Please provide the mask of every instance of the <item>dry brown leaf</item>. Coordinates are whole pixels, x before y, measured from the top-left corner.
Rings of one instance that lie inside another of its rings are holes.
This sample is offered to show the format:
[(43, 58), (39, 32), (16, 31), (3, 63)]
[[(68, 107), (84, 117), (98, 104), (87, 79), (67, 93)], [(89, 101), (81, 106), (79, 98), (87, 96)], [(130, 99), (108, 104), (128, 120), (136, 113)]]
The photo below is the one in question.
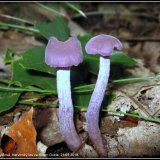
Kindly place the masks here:
[(28, 112), (19, 120), (8, 129), (5, 133), (5, 135), (6, 135), (13, 139), (16, 144), (17, 144), (15, 149), (14, 149), (12, 153), (10, 153), (10, 157), (37, 157), (38, 155), (38, 153), (36, 143), (36, 136), (37, 134), (32, 122), (33, 108)]
[(0, 35), (0, 52), (4, 53), (6, 52), (8, 48), (10, 48), (14, 51), (17, 52), (21, 52), (31, 48), (36, 47), (42, 46), (45, 45), (41, 42), (37, 40), (36, 40), (34, 36), (25, 34), (17, 31), (17, 30), (15, 31), (9, 30)]
[(136, 127), (138, 124), (139, 119), (136, 117), (128, 116), (126, 116), (123, 118), (122, 119), (119, 123), (118, 121), (119, 127), (119, 128), (132, 127)]
[(1, 148), (3, 148), (3, 152), (5, 155), (5, 157), (9, 157), (11, 153), (12, 154), (17, 148), (17, 144), (12, 138), (8, 137), (6, 137), (7, 140), (5, 144), (4, 143), (4, 147)]

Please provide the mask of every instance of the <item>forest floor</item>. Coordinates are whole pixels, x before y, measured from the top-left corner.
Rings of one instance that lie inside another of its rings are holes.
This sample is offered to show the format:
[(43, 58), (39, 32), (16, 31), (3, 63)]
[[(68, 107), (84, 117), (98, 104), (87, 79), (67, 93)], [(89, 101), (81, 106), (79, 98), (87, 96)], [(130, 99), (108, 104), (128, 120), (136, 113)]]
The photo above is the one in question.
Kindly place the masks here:
[[(48, 22), (54, 21), (56, 15), (61, 16), (67, 19), (70, 29), (71, 35), (84, 35), (89, 33), (94, 35), (103, 34), (108, 34), (116, 37), (120, 39), (124, 47), (123, 53), (136, 60), (139, 64), (134, 68), (127, 68), (125, 71), (134, 77), (143, 77), (156, 76), (160, 75), (160, 3), (127, 3), (87, 2), (83, 2), (75, 4), (86, 14), (80, 13), (73, 9), (66, 3), (42, 3), (45, 5), (39, 3), (23, 2), (16, 3), (1, 2), (0, 7), (0, 75), (1, 79), (10, 79), (11, 75), (11, 66), (4, 64), (3, 59), (8, 48), (12, 49), (16, 56), (30, 48), (44, 46), (46, 42), (45, 40), (33, 33), (15, 26), (14, 25), (20, 26), (33, 27), (37, 21)], [(94, 158), (99, 157), (87, 135), (85, 119), (85, 115), (86, 111), (75, 112), (76, 122), (76, 128), (84, 143), (77, 152), (71, 152), (67, 147), (59, 131), (57, 112), (57, 108), (37, 106), (32, 109), (32, 105), (18, 104), (10, 110), (5, 112), (0, 115), (1, 147), (0, 151), (4, 157), (17, 157), (17, 155), (9, 156), (14, 153), (18, 154), (25, 153), (26, 145), (31, 146), (27, 152), (33, 155), (31, 157), (40, 154), (49, 158), (84, 157)], [(100, 126), (105, 146), (107, 150), (106, 157), (160, 157), (160, 135), (159, 137), (160, 128), (159, 123), (121, 114), (115, 115), (101, 112)], [(108, 89), (113, 92), (115, 96), (113, 102), (107, 106), (107, 109), (114, 109), (125, 112), (133, 111), (145, 117), (152, 118), (160, 118), (160, 79), (152, 79), (146, 81), (112, 86)], [(46, 101), (55, 101), (57, 98), (48, 96)], [(24, 133), (23, 137), (17, 137), (17, 130)], [(33, 122), (33, 125), (25, 127), (26, 121)], [(46, 9), (44, 5), (57, 9), (52, 11)], [(96, 82), (96, 76), (90, 76), (92, 82)], [(28, 129), (32, 131), (30, 134), (27, 134)], [(116, 73), (113, 73), (119, 75), (124, 73)], [(27, 155), (21, 155), (22, 158)], [(6, 24), (11, 24), (10, 26)]]

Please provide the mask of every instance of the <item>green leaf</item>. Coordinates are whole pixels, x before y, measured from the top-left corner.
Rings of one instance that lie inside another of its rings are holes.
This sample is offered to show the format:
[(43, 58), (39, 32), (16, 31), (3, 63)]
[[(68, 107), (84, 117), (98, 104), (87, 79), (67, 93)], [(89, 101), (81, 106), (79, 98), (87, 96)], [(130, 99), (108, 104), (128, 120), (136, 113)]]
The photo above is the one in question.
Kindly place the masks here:
[(133, 59), (124, 54), (123, 53), (123, 52), (114, 51), (112, 55), (110, 56), (111, 64), (111, 65), (118, 64), (128, 67), (133, 67), (138, 63)]
[(12, 49), (7, 49), (5, 56), (3, 60), (5, 63), (11, 63), (13, 59), (13, 55), (14, 53)]
[(46, 73), (45, 75), (45, 73), (32, 70), (28, 70), (24, 68), (23, 69), (22, 63), (23, 65), (23, 60), (19, 59), (21, 60), (17, 60), (12, 63), (12, 82), (16, 82), (21, 84), (22, 87), (31, 86), (29, 85), (34, 85), (39, 87), (43, 89), (57, 90), (56, 89), (56, 80), (55, 76), (50, 75)]
[(128, 78), (116, 80), (113, 80), (112, 83), (120, 83), (118, 84), (123, 83), (135, 83), (149, 80), (150, 79), (160, 79), (160, 76), (149, 76), (145, 77), (138, 77)]
[(0, 85), (0, 91), (7, 92), (13, 92), (17, 93), (25, 91), (23, 92), (36, 92), (44, 94), (58, 94), (53, 90), (46, 90), (38, 88), (34, 86), (30, 86), (26, 87), (22, 88), (24, 87), (1, 87)]
[(95, 84), (90, 84), (86, 85), (82, 85), (75, 87), (74, 87), (73, 91), (77, 93), (90, 92), (92, 92), (94, 90)]
[(143, 116), (131, 113), (127, 113), (120, 111), (111, 110), (105, 109), (100, 110), (102, 111), (111, 113), (115, 115), (120, 114), (122, 114), (130, 116), (139, 118), (143, 120), (157, 123), (160, 123), (160, 118), (144, 117), (145, 116)]
[(88, 55), (85, 50), (86, 43), (90, 40), (89, 39), (93, 37), (91, 34), (88, 34), (84, 36), (78, 36), (79, 41), (80, 39), (81, 44), (84, 57), (83, 63), (81, 65), (81, 69), (83, 70), (85, 69), (86, 71), (86, 69), (90, 72), (97, 75), (99, 70), (99, 56), (97, 55), (91, 56), (93, 55)]
[(79, 106), (79, 110), (85, 109), (89, 107), (88, 106), (91, 96), (92, 92), (85, 92), (87, 93), (76, 94), (78, 93), (73, 94), (73, 97), (72, 98), (74, 106)]
[(63, 18), (59, 17), (56, 17), (54, 21), (55, 22), (50, 23), (38, 22), (36, 23), (35, 28), (39, 30), (42, 35), (43, 36), (47, 39), (48, 39), (53, 36), (57, 38), (57, 39), (61, 41), (65, 41), (69, 38), (70, 34), (69, 29), (66, 22)]
[(49, 73), (55, 75), (56, 75), (56, 69), (53, 67), (48, 66), (45, 62), (45, 48), (43, 47), (39, 47), (37, 48), (33, 48), (28, 50), (23, 53), (22, 52), (22, 57), (23, 61), (21, 61), (22, 66), (27, 69), (32, 69), (43, 72)]
[(17, 102), (19, 97), (20, 97), (21, 93), (15, 93), (11, 92), (13, 93), (7, 92), (0, 92), (0, 113), (1, 113), (10, 109), (14, 107)]
[(112, 94), (105, 94), (102, 105), (105, 105), (106, 106), (112, 103), (112, 102), (116, 97), (116, 95)]
[[(86, 110), (88, 107), (91, 97), (93, 91), (88, 91), (87, 93), (87, 91), (84, 93), (74, 93), (73, 96), (73, 103), (75, 107), (76, 105), (76, 109), (81, 110), (79, 111), (83, 110)], [(108, 106), (106, 105), (111, 104), (115, 97), (115, 95), (111, 95), (105, 94), (105, 95), (103, 99), (102, 105), (100, 106)]]
[(11, 80), (5, 79), (1, 79), (0, 77), (0, 83), (9, 84), (11, 83)]

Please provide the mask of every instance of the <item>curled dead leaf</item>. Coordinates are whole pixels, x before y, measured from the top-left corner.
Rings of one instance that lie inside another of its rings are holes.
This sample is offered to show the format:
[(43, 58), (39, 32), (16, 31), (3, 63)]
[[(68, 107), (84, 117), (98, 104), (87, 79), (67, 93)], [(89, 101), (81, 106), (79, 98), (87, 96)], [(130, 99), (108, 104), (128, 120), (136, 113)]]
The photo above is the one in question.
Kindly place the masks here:
[(28, 112), (14, 124), (5, 132), (5, 136), (6, 135), (12, 139), (6, 144), (4, 148), (5, 148), (6, 153), (10, 154), (9, 155), (9, 157), (38, 157), (38, 153), (36, 143), (36, 136), (37, 134), (32, 122), (33, 108), (31, 108), (29, 112)]
[(1, 141), (1, 146), (3, 150), (3, 152), (5, 157), (9, 157), (11, 153), (12, 154), (17, 148), (17, 143), (11, 138), (5, 135), (4, 135)]

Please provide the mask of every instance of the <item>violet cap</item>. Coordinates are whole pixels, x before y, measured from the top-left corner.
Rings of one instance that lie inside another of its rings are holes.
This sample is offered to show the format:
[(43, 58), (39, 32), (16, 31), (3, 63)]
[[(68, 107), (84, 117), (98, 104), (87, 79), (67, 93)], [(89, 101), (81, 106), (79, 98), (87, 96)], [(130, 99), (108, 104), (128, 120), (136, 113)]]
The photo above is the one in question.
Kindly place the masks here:
[(100, 54), (102, 56), (110, 56), (110, 55), (113, 51), (115, 47), (118, 50), (122, 50), (123, 47), (121, 42), (116, 38), (112, 36), (103, 34), (96, 36), (90, 39), (86, 45), (85, 49), (88, 54)]
[(53, 67), (65, 67), (78, 66), (83, 60), (83, 55), (80, 41), (78, 40), (76, 36), (71, 36), (67, 41), (63, 42), (58, 40), (57, 38), (53, 37), (50, 38), (46, 47), (45, 54), (45, 63), (50, 66)]

